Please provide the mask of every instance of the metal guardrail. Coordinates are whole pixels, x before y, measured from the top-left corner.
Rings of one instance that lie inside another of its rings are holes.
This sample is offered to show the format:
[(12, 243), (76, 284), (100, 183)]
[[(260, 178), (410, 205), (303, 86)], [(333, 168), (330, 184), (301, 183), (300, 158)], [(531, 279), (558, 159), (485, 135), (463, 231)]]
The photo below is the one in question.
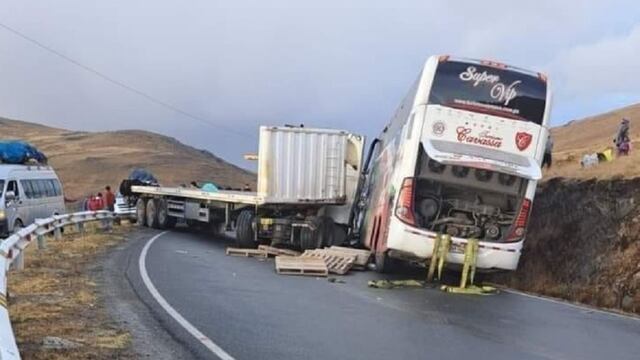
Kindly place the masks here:
[(7, 304), (7, 272), (12, 267), (17, 270), (22, 270), (24, 266), (24, 250), (36, 239), (39, 249), (46, 248), (46, 235), (53, 233), (55, 239), (61, 239), (63, 233), (62, 228), (69, 226), (75, 226), (79, 232), (84, 232), (84, 223), (107, 219), (113, 221), (114, 215), (109, 211), (103, 210), (99, 211), (87, 211), (55, 216), (44, 219), (38, 219), (32, 224), (20, 230), (0, 243), (0, 360), (20, 360), (20, 355), (10, 321)]

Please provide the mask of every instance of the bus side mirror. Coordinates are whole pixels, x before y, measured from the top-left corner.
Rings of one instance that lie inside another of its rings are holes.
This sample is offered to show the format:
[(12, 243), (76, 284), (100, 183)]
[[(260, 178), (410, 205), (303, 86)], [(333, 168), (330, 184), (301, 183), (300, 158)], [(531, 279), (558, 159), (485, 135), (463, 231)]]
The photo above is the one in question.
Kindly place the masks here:
[(5, 201), (8, 202), (12, 201), (16, 199), (16, 196), (14, 191), (7, 191), (5, 194)]

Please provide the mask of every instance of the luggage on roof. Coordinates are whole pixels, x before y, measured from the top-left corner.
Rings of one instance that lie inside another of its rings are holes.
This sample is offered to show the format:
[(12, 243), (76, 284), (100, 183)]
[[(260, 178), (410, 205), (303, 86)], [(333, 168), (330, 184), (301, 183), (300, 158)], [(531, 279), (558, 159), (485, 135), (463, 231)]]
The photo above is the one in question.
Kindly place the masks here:
[(34, 146), (24, 141), (12, 140), (7, 141), (0, 141), (0, 163), (15, 164), (26, 164), (30, 163), (47, 164), (47, 157)]

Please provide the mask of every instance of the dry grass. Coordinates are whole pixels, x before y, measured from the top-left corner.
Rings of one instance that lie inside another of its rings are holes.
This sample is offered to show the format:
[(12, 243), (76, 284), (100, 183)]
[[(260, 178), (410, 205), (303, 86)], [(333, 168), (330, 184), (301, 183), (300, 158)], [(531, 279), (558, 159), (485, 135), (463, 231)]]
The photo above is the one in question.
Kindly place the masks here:
[[(555, 140), (554, 155), (554, 167), (545, 173), (546, 178), (559, 176), (573, 178), (591, 178), (606, 179), (616, 177), (623, 177), (628, 178), (640, 176), (640, 135), (640, 103), (603, 114), (577, 121), (570, 122), (569, 124), (551, 129)], [(584, 155), (602, 151), (608, 147), (612, 147), (615, 134), (622, 118), (630, 118), (630, 135), (632, 142), (632, 150), (629, 157), (624, 157), (617, 159), (610, 163), (603, 163), (589, 169), (582, 169), (579, 162)]]
[[(100, 233), (88, 227), (86, 235), (66, 233), (62, 241), (47, 240), (47, 250), (37, 250), (34, 244), (27, 249), (25, 270), (21, 272), (11, 272), (8, 277), (10, 298), (9, 305), (10, 316), (19, 347), (24, 359), (95, 359), (134, 358), (130, 349), (131, 337), (126, 331), (118, 328), (110, 321), (97, 296), (96, 285), (91, 279), (88, 273), (97, 256), (107, 249), (124, 241), (123, 228), (117, 228), (113, 234)], [(47, 349), (42, 346), (43, 339), (48, 336), (58, 337), (80, 344), (78, 348), (58, 350)]]

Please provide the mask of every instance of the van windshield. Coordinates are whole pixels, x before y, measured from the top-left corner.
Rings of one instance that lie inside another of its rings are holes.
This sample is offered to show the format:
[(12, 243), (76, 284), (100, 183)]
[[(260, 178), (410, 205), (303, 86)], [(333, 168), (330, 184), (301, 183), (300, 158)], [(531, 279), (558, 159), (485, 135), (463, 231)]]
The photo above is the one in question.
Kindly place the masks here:
[(4, 180), (0, 180), (0, 197), (2, 197), (4, 189), (5, 182)]

